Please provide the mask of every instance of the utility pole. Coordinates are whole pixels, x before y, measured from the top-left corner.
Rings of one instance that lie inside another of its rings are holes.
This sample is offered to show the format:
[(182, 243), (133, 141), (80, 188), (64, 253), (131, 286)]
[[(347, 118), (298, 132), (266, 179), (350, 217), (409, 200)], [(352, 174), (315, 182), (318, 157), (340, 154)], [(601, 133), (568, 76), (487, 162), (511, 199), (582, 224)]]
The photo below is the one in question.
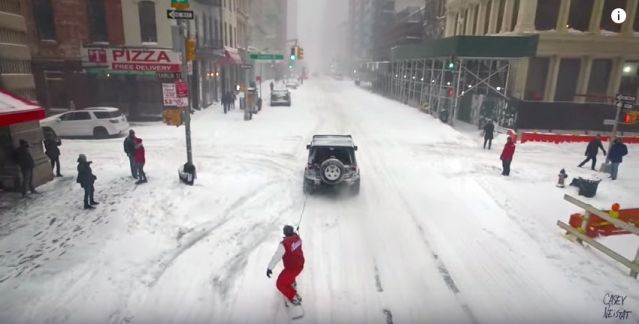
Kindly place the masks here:
[(185, 184), (193, 185), (196, 174), (195, 167), (193, 163), (191, 135), (191, 114), (192, 110), (191, 106), (192, 102), (191, 97), (191, 84), (188, 72), (188, 63), (186, 53), (187, 43), (190, 32), (190, 27), (185, 20), (181, 19), (177, 21), (180, 30), (180, 34), (183, 38), (184, 48), (182, 55), (182, 67), (181, 78), (187, 83), (187, 87), (189, 90), (189, 94), (187, 98), (188, 103), (186, 108), (183, 112), (183, 118), (185, 126), (186, 149), (187, 157), (187, 162), (184, 166), (184, 172), (190, 175), (190, 178), (186, 179)]

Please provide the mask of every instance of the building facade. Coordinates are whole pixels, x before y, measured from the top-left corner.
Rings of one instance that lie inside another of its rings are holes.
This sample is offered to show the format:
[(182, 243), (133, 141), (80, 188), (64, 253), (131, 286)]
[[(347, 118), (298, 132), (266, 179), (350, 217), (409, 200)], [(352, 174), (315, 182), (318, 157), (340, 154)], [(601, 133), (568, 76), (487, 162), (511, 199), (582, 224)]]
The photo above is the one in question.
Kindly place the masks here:
[(26, 21), (24, 17), (25, 9), (21, 4), (19, 0), (0, 0), (0, 88), (3, 88), (19, 96), (32, 100), (36, 100), (35, 91), (35, 84), (31, 67), (31, 54), (29, 49), (27, 29)]
[[(540, 39), (535, 57), (520, 60), (514, 68), (510, 96), (521, 99), (554, 102), (594, 102), (608, 100), (618, 92), (630, 95), (639, 95), (639, 21), (638, 0), (564, 0), (558, 1), (536, 0), (447, 0), (445, 36), (464, 35), (482, 35), (501, 36), (538, 34)], [(618, 7), (625, 8), (628, 19), (622, 24), (615, 24), (610, 17), (612, 10)]]
[[(286, 54), (288, 50), (286, 45), (287, 15), (287, 0), (262, 0), (260, 1), (253, 1), (250, 6), (250, 32), (249, 47), (255, 48), (256, 51), (267, 53), (281, 53)], [(284, 64), (280, 62), (255, 62), (255, 74), (261, 76), (263, 80), (283, 78), (284, 73)]]

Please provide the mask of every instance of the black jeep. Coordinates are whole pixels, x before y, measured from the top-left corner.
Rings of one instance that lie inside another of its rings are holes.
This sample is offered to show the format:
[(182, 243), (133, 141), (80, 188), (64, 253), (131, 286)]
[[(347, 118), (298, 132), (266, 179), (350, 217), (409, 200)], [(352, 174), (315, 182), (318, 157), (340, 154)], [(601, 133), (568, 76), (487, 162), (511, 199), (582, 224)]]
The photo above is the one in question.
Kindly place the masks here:
[(360, 187), (360, 174), (356, 161), (355, 152), (358, 149), (350, 135), (314, 135), (311, 143), (306, 146), (309, 151), (308, 163), (305, 169), (303, 188), (304, 192), (310, 194), (321, 187), (328, 187), (345, 186), (349, 188), (353, 194), (358, 194)]

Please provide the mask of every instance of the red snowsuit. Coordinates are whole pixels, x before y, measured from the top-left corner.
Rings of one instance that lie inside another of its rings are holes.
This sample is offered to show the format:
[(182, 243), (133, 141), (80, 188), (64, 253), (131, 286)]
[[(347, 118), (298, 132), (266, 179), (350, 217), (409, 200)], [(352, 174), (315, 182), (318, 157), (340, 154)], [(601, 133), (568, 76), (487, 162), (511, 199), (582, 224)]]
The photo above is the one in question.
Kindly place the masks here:
[(276, 284), (279, 291), (291, 301), (292, 301), (297, 293), (296, 289), (292, 286), (296, 278), (302, 272), (305, 260), (302, 249), (302, 242), (300, 238), (296, 233), (288, 237), (285, 237), (278, 247), (269, 265), (268, 269), (272, 270), (281, 258), (282, 259), (284, 268), (278, 277)]

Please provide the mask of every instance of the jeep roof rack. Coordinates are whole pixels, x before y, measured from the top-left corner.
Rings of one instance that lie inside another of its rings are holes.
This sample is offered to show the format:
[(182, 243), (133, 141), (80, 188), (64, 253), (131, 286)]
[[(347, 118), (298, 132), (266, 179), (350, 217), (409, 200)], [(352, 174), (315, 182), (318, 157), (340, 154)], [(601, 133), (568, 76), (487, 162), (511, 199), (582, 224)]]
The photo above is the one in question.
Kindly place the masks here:
[(308, 149), (312, 146), (333, 146), (348, 147), (352, 147), (357, 151), (357, 146), (355, 145), (351, 135), (314, 135), (311, 142), (307, 147)]

